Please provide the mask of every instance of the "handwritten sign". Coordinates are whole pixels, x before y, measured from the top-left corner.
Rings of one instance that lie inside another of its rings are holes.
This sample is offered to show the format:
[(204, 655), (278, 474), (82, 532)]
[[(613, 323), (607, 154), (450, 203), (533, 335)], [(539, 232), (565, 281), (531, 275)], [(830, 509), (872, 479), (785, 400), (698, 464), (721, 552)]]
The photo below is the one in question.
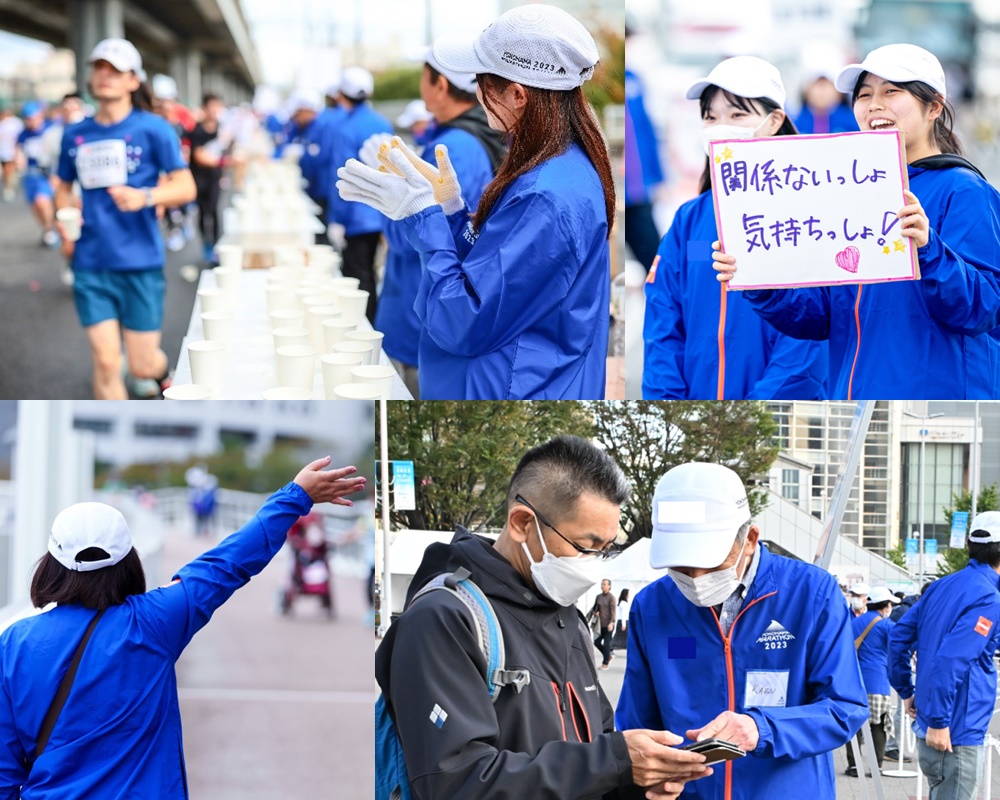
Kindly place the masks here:
[(896, 214), (907, 203), (903, 194), (908, 185), (902, 133), (894, 130), (803, 136), (771, 137), (747, 140), (719, 140), (711, 143), (710, 160), (717, 227), (723, 252), (735, 256), (737, 270), (728, 285), (731, 290), (870, 283), (920, 279), (916, 248), (908, 237), (903, 237)]

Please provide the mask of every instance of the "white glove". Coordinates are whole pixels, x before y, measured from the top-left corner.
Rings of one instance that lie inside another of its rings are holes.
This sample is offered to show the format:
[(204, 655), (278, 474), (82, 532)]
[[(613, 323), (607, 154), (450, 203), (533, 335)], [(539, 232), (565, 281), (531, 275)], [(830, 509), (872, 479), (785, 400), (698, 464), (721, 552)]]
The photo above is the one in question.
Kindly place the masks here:
[(371, 168), (376, 170), (380, 168), (379, 153), (380, 146), (384, 143), (390, 142), (393, 138), (392, 134), (384, 133), (376, 133), (369, 137), (363, 144), (359, 152), (359, 159), (362, 163)]
[(437, 204), (431, 183), (412, 166), (403, 153), (393, 150), (388, 157), (388, 163), (395, 168), (395, 172), (380, 172), (364, 165), (355, 159), (350, 159), (345, 166), (338, 169), (337, 174), (340, 179), (336, 184), (340, 196), (343, 200), (362, 202), (374, 208), (393, 220), (399, 220), (409, 217)]
[(330, 223), (327, 228), (327, 237), (330, 243), (336, 251), (343, 253), (346, 247), (346, 230), (345, 226), (337, 223)]
[(398, 172), (388, 159), (390, 148), (401, 151), (409, 161), (432, 185), (436, 200), (447, 216), (461, 211), (465, 206), (457, 176), (449, 158), (447, 146), (440, 144), (435, 146), (435, 156), (439, 168), (436, 169), (412, 150), (398, 137), (392, 137), (389, 147), (380, 147), (378, 152), (379, 162), (383, 168)]

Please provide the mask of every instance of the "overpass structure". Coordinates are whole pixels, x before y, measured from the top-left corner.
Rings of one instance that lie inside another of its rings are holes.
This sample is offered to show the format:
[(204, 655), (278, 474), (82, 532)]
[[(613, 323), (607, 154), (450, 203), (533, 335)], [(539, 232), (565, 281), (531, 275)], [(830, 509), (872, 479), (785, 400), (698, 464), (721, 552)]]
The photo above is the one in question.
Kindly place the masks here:
[(263, 81), (260, 63), (240, 0), (0, 0), (0, 29), (73, 50), (76, 57), (77, 84), (82, 88), (87, 74), (87, 58), (94, 45), (103, 38), (123, 37), (133, 42), (141, 53), (147, 74), (168, 73), (177, 81), (180, 101), (186, 104), (198, 104), (203, 92), (209, 91), (221, 94), (228, 104), (251, 97), (255, 86)]

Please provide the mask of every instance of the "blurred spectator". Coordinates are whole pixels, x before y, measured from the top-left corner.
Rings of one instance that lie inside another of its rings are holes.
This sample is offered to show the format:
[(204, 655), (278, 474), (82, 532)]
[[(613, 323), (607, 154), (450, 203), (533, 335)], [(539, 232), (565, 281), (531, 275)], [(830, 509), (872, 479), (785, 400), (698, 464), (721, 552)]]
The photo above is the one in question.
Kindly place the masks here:
[(819, 134), (858, 131), (858, 126), (846, 96), (837, 90), (833, 83), (834, 73), (821, 72), (813, 75), (804, 86), (802, 97), (802, 108), (794, 121), (800, 134)]

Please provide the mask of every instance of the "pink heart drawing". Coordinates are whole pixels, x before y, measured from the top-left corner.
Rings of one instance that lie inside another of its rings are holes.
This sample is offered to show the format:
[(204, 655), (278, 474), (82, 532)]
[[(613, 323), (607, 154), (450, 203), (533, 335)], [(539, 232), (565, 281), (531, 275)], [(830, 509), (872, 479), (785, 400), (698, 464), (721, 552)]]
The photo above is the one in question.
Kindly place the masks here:
[(857, 273), (860, 254), (859, 250), (853, 246), (848, 246), (842, 251), (836, 254), (835, 259), (837, 266), (851, 273)]

